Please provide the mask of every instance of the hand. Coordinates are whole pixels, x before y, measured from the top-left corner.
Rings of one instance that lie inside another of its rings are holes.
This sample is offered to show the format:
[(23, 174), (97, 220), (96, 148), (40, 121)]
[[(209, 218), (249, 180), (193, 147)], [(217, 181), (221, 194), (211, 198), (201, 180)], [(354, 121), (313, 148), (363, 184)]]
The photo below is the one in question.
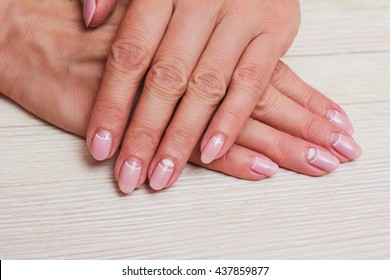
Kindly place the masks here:
[[(174, 169), (168, 185), (173, 184), (184, 167), (197, 143), (203, 135), (200, 147), (202, 163), (207, 164), (224, 155), (236, 140), (266, 88), (279, 58), (286, 52), (297, 32), (300, 18), (298, 0), (258, 0), (236, 1), (231, 0), (207, 1), (165, 0), (161, 1), (135, 0), (130, 4), (118, 30), (108, 58), (102, 82), (92, 114), (87, 135), (87, 144), (93, 156), (99, 161), (113, 156), (121, 142), (122, 146), (116, 165), (116, 170), (120, 170), (129, 159), (142, 168), (141, 185), (148, 175), (152, 188), (159, 189), (163, 183), (154, 184), (158, 181), (154, 176), (156, 167), (163, 161), (169, 161)], [(101, 11), (100, 5), (113, 1), (84, 0), (84, 13), (87, 24), (94, 18), (93, 12)], [(136, 93), (145, 75), (145, 82), (142, 93), (129, 125), (126, 129)]]
[[(51, 123), (78, 135), (85, 136), (88, 122), (110, 43), (118, 24), (116, 20), (122, 16), (125, 6), (119, 6), (111, 20), (100, 29), (93, 32), (86, 32), (81, 28), (76, 5), (72, 2), (58, 2), (54, 6), (50, 0), (34, 1), (15, 3), (3, 28), (9, 32), (3, 38), (9, 38), (0, 42), (1, 50), (4, 59), (0, 61), (0, 69), (9, 69), (0, 73), (0, 91), (31, 112)], [(332, 171), (338, 167), (338, 159), (342, 162), (359, 157), (361, 150), (345, 130), (351, 130), (351, 126), (342, 109), (333, 102), (303, 82), (284, 63), (279, 63), (264, 97), (257, 105), (251, 119), (240, 134), (236, 142), (226, 155), (205, 167), (234, 176), (250, 180), (260, 180), (275, 173), (277, 168), (263, 153), (280, 165), (295, 171), (314, 176), (320, 176)], [(139, 186), (138, 181), (130, 176), (121, 176), (116, 169), (116, 175), (122, 191), (129, 192)], [(195, 149), (191, 157), (192, 162), (205, 166), (200, 160), (199, 150)], [(342, 134), (342, 139), (332, 144), (334, 133), (338, 137)], [(332, 113), (331, 123), (327, 119), (329, 109)], [(26, 19), (24, 27), (19, 24), (21, 18)], [(127, 174), (137, 175), (137, 172)]]

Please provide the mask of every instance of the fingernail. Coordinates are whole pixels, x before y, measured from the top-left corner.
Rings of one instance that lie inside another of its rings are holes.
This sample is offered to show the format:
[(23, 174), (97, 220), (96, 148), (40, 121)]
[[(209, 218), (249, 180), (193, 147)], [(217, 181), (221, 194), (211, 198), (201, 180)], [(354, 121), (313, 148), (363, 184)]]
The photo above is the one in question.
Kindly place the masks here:
[(325, 151), (312, 148), (310, 148), (307, 154), (307, 158), (310, 164), (322, 170), (327, 172), (331, 172), (335, 170), (339, 167), (340, 163), (338, 159), (329, 153)]
[(166, 159), (161, 160), (154, 170), (149, 183), (151, 188), (155, 190), (162, 190), (162, 189), (167, 187), (168, 183), (169, 182), (174, 171), (175, 164), (174, 163), (171, 159), (166, 158)]
[(268, 177), (271, 177), (275, 175), (278, 171), (279, 170), (279, 166), (270, 160), (266, 158), (255, 156), (251, 158), (250, 163), (250, 169), (254, 172), (260, 175), (264, 175)]
[(362, 152), (362, 150), (360, 146), (350, 137), (343, 135), (339, 133), (334, 133), (332, 136), (331, 142), (334, 149), (341, 154), (346, 157), (350, 159), (356, 159), (361, 156)]
[(112, 142), (112, 138), (110, 132), (103, 130), (101, 130), (96, 133), (91, 146), (91, 153), (94, 158), (99, 161), (100, 161), (104, 160), (108, 158), (110, 154)]
[(221, 135), (214, 135), (209, 141), (203, 151), (201, 155), (201, 160), (204, 164), (208, 164), (215, 160), (218, 155), (222, 149), (224, 144), (224, 137)]
[(329, 121), (349, 134), (352, 135), (354, 131), (354, 129), (348, 118), (343, 114), (336, 110), (332, 109), (328, 111), (327, 117)]
[(91, 21), (95, 12), (96, 8), (96, 0), (84, 0), (83, 10), (83, 14), (86, 26), (89, 27)]
[(138, 186), (142, 170), (142, 166), (139, 160), (132, 158), (128, 158), (124, 163), (120, 173), (118, 182), (120, 190), (125, 193), (129, 193), (131, 192)]

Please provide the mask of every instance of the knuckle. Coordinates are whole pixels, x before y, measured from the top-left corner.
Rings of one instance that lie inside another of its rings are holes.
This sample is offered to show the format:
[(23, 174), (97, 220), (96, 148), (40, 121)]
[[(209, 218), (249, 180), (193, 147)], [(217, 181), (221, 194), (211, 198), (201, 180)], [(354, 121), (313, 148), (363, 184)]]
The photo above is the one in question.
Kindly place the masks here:
[(225, 94), (226, 90), (226, 84), (222, 76), (218, 72), (210, 70), (196, 70), (193, 74), (189, 82), (188, 86), (188, 90), (192, 95), (196, 95), (200, 98), (209, 101), (214, 104), (218, 104), (223, 98)]
[(107, 102), (104, 100), (100, 100), (102, 101), (97, 102), (94, 109), (97, 114), (102, 117), (106, 120), (113, 122), (117, 122), (122, 123), (127, 121), (129, 113), (127, 108), (124, 106), (119, 102)]
[(314, 110), (316, 107), (316, 99), (313, 93), (314, 92), (307, 90), (309, 91), (304, 92), (303, 95), (303, 101), (304, 107), (310, 111), (316, 111)]
[(263, 70), (261, 66), (257, 64), (248, 64), (244, 65), (238, 66), (233, 75), (232, 79), (232, 83), (252, 86), (259, 87), (262, 77)]
[(196, 137), (193, 137), (193, 129), (192, 131), (191, 127), (185, 128), (187, 127), (179, 127), (177, 128), (173, 128), (170, 133), (171, 135), (173, 140), (177, 142), (179, 144), (183, 145), (183, 144), (192, 146), (196, 144), (198, 140)]
[(277, 83), (283, 81), (287, 76), (289, 72), (289, 70), (285, 64), (281, 61), (279, 60), (272, 74), (271, 78), (271, 82), (273, 82)]
[[(194, 137), (193, 132), (189, 126), (189, 128), (181, 127), (176, 127), (178, 128), (173, 128), (169, 131), (169, 135), (168, 137), (170, 144), (171, 147), (175, 149), (175, 154), (182, 159), (187, 159), (189, 155), (192, 151), (194, 146), (196, 145), (198, 141), (198, 137)], [(177, 147), (182, 147), (181, 149), (177, 149)]]
[(115, 69), (121, 72), (127, 73), (131, 71), (144, 71), (148, 67), (151, 56), (146, 47), (143, 47), (142, 44), (137, 43), (136, 44), (137, 40), (129, 39), (119, 39), (113, 43), (111, 48), (110, 59), (109, 61), (111, 66)]
[(149, 72), (146, 83), (146, 86), (155, 89), (157, 94), (161, 94), (164, 96), (172, 96), (177, 99), (181, 97), (186, 88), (187, 84), (187, 79), (185, 73), (181, 68), (174, 64), (170, 64), (156, 63)]
[(237, 139), (249, 139), (255, 135), (256, 128), (254, 126), (254, 121), (253, 121), (250, 119), (246, 124), (244, 127), (239, 133), (237, 137)]
[(292, 20), (289, 12), (284, 8), (280, 8), (279, 10), (278, 8), (278, 12), (275, 16), (275, 17), (277, 20), (279, 26), (285, 27), (289, 27), (291, 24)]
[(313, 117), (311, 118), (309, 118), (306, 120), (305, 121), (301, 127), (301, 129), (300, 133), (302, 138), (307, 140), (314, 139), (319, 139), (320, 137), (321, 132), (323, 129), (323, 127), (320, 122), (319, 118)]
[(269, 112), (273, 110), (271, 109), (274, 108), (277, 101), (278, 95), (276, 94), (271, 86), (269, 86), (260, 99), (256, 105), (254, 112), (257, 117), (265, 117), (269, 116)]
[(142, 148), (145, 149), (145, 146), (148, 150), (153, 149), (155, 149), (158, 145), (160, 141), (159, 137), (156, 134), (153, 129), (145, 127), (138, 127), (131, 130), (131, 133), (129, 133), (129, 137), (131, 137), (133, 145), (133, 147), (137, 145), (137, 142), (140, 147), (138, 148)]
[(239, 107), (235, 105), (231, 104), (228, 108), (225, 109), (221, 109), (221, 116), (222, 122), (229, 125), (232, 129), (237, 126), (241, 127), (243, 124), (245, 120), (246, 122), (247, 117), (244, 111)]
[[(279, 53), (281, 57), (286, 53), (297, 33), (299, 28), (300, 22), (300, 13), (299, 4), (295, 3), (281, 3), (281, 1), (277, 1), (272, 10), (272, 15), (269, 19), (268, 30), (272, 35), (273, 33), (274, 40), (278, 42), (279, 48), (281, 52)], [(286, 2), (295, 2), (290, 0)]]
[(295, 4), (291, 5), (293, 1), (288, 1), (290, 2), (289, 4), (278, 2), (274, 4), (273, 9), (273, 20), (277, 20), (278, 26), (282, 26), (287, 28), (289, 30), (292, 25), (300, 18), (299, 15), (299, 5)]
[(272, 157), (270, 158), (280, 164), (282, 164), (288, 162), (289, 157), (294, 154), (294, 150), (298, 148), (294, 145), (291, 145), (290, 138), (291, 137), (279, 137), (276, 139), (274, 139), (273, 144), (271, 151), (275, 151), (273, 153), (268, 156)]

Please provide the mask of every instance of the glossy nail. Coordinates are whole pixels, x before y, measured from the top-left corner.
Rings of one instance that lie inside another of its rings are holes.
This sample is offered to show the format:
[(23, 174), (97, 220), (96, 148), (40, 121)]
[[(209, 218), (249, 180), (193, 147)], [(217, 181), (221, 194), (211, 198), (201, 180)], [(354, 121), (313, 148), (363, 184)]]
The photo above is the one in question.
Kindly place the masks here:
[(166, 159), (161, 160), (153, 172), (149, 183), (151, 188), (155, 190), (161, 190), (167, 187), (168, 184), (174, 171), (175, 166), (174, 162), (170, 159), (166, 158)]
[(348, 118), (343, 114), (336, 110), (332, 109), (328, 111), (327, 117), (329, 121), (335, 125), (349, 134), (352, 135), (354, 131), (354, 129)]
[(101, 130), (96, 133), (91, 146), (91, 153), (94, 158), (99, 161), (100, 161), (104, 160), (108, 158), (110, 154), (112, 142), (112, 138), (110, 132), (109, 132), (105, 130)]
[(222, 149), (224, 144), (225, 138), (221, 135), (214, 135), (209, 141), (203, 151), (201, 155), (201, 160), (204, 164), (208, 164), (215, 160)]
[(124, 163), (120, 173), (118, 182), (120, 190), (125, 193), (129, 193), (131, 192), (138, 186), (140, 178), (142, 171), (142, 166), (139, 160), (132, 158), (128, 158)]
[(91, 21), (95, 12), (96, 8), (96, 0), (84, 0), (83, 11), (83, 15), (86, 26), (89, 27)]
[(309, 148), (307, 155), (307, 159), (311, 165), (320, 169), (327, 172), (331, 172), (335, 170), (339, 167), (340, 163), (338, 159), (329, 153), (325, 151), (313, 148)]
[(260, 175), (264, 175), (268, 177), (271, 177), (278, 173), (279, 167), (279, 166), (270, 160), (269, 159), (257, 156), (255, 156), (251, 158), (250, 163), (250, 169), (254, 172)]
[(331, 140), (333, 148), (338, 152), (344, 156), (352, 160), (357, 158), (361, 156), (362, 152), (362, 150), (360, 146), (350, 137), (343, 135), (339, 133), (334, 133)]

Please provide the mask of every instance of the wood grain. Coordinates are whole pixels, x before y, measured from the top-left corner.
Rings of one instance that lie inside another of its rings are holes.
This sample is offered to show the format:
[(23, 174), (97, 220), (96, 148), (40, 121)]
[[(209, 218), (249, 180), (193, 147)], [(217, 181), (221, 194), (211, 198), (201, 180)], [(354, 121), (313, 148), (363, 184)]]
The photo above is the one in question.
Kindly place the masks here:
[(348, 113), (356, 129), (354, 136), (364, 149), (364, 154), (359, 160), (344, 165), (333, 174), (320, 178), (313, 178), (282, 170), (275, 178), (258, 182), (239, 180), (188, 164), (176, 186), (158, 194), (144, 188), (128, 196), (119, 195), (112, 173), (113, 161), (102, 164), (94, 163), (88, 154), (83, 140), (59, 130), (35, 118), (4, 98), (0, 98), (0, 259), (115, 259), (130, 258), (145, 259), (160, 258), (201, 259), (205, 258), (238, 259), (390, 259), (390, 63), (390, 2), (385, 0), (366, 1), (338, 0), (301, 0), (303, 18), (301, 31), (285, 60), (301, 77), (341, 104)]

